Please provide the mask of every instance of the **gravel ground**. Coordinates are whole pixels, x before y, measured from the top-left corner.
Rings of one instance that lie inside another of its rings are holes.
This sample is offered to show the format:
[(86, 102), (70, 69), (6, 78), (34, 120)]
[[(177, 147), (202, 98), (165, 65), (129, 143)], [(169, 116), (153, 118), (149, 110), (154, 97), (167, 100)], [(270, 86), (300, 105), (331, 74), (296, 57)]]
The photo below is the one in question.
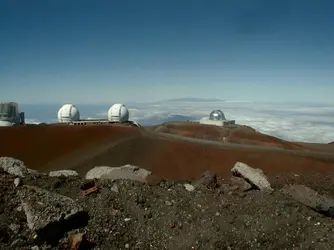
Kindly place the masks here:
[[(43, 175), (31, 175), (21, 179), (22, 184), (39, 187), (72, 198), (88, 212), (89, 218), (87, 225), (72, 232), (85, 232), (85, 239), (79, 249), (182, 249), (285, 249), (334, 249), (334, 224), (332, 219), (324, 216), (285, 196), (281, 193), (282, 183), (305, 183), (323, 193), (333, 195), (333, 177), (317, 175), (313, 176), (278, 176), (270, 178), (275, 191), (270, 193), (253, 190), (242, 192), (227, 181), (220, 181), (216, 188), (208, 188), (204, 186), (196, 187), (194, 191), (187, 191), (184, 186), (184, 182), (170, 182), (164, 181), (157, 185), (149, 185), (133, 181), (120, 180), (116, 181), (96, 181), (100, 191), (86, 196), (79, 195), (80, 187), (85, 181), (79, 177), (50, 177)], [(14, 187), (14, 177), (5, 173), (0, 173), (0, 249), (62, 249), (63, 244), (51, 245), (36, 241), (33, 234), (27, 226), (27, 220), (25, 214), (20, 208), (20, 201), (17, 197), (17, 192), (22, 186)], [(63, 242), (68, 234), (64, 234)]]

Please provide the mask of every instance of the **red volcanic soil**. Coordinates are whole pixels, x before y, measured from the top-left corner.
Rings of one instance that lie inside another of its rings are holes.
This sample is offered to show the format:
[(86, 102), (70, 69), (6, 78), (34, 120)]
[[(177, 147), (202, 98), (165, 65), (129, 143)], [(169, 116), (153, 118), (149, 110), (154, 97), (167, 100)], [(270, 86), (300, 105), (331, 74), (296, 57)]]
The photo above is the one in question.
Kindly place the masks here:
[(305, 146), (290, 142), (279, 139), (278, 138), (260, 133), (250, 127), (237, 125), (233, 127), (221, 127), (209, 125), (205, 125), (197, 123), (185, 122), (171, 122), (158, 126), (152, 129), (158, 132), (173, 134), (178, 135), (195, 138), (226, 142), (241, 144), (256, 145), (272, 147), (287, 149), (292, 150), (308, 150), (309, 148)]
[(82, 149), (88, 146), (92, 146), (106, 141), (115, 140), (132, 136), (139, 133), (138, 129), (131, 127), (108, 126), (104, 125), (84, 126), (78, 126), (60, 125), (25, 126), (0, 127), (0, 136), (3, 142), (5, 142), (0, 149), (0, 156), (8, 156), (17, 158), (23, 161), (30, 167), (36, 169), (42, 168), (49, 163), (57, 158), (72, 154), (75, 150)]
[(223, 148), (205, 143), (196, 143), (173, 139), (163, 139), (154, 134), (141, 133), (139, 128), (108, 125), (76, 126), (58, 125), (46, 125), (42, 126), (0, 128), (0, 135), (4, 143), (0, 150), (0, 156), (11, 156), (24, 161), (28, 167), (44, 172), (59, 169), (74, 169), (83, 175), (94, 166), (118, 166), (126, 164), (131, 164), (151, 170), (155, 175), (169, 179), (190, 179), (199, 177), (205, 170), (211, 170), (223, 177), (229, 176), (231, 168), (238, 161), (244, 162), (254, 167), (263, 169), (267, 174), (290, 173), (300, 174), (321, 171), (332, 171), (334, 167), (334, 155), (314, 157), (291, 154), (287, 151), (277, 151), (261, 149), (229, 148)]

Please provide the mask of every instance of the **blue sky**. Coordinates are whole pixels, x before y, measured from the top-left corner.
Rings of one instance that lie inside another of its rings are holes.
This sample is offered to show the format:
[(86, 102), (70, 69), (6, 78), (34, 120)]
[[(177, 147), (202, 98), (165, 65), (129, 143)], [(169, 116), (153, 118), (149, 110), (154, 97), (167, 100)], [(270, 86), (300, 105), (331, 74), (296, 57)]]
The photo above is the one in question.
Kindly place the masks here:
[(220, 98), (230, 100), (269, 101), (280, 102), (334, 102), (334, 1), (330, 0), (187, 0), (126, 0), (112, 1), (60, 0), (56, 1), (40, 0), (0, 0), (0, 100), (15, 100), (20, 103), (108, 103), (138, 101), (149, 101), (190, 96), (208, 98)]

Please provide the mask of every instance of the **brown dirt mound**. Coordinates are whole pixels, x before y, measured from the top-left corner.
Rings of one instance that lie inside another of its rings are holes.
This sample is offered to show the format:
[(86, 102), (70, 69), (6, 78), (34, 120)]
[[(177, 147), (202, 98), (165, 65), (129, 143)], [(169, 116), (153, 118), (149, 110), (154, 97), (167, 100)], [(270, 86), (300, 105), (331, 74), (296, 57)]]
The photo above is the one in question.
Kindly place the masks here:
[(156, 175), (170, 179), (190, 179), (199, 177), (206, 170), (210, 170), (224, 177), (230, 176), (230, 170), (237, 161), (244, 162), (254, 167), (261, 168), (268, 174), (287, 173), (294, 173), (299, 174), (334, 169), (334, 159), (326, 156), (321, 158), (308, 157), (295, 155), (283, 152), (262, 149), (260, 150), (253, 150), (241, 148), (225, 149), (203, 143), (196, 143), (167, 139), (163, 139), (142, 134), (137, 128), (100, 125), (90, 126), (48, 126), (18, 127), (0, 129), (0, 134), (7, 147), (1, 147), (0, 156), (10, 156), (24, 161), (28, 167), (45, 172), (57, 169), (74, 169), (83, 175), (94, 166), (118, 166), (126, 164), (131, 164), (151, 170)]
[(205, 125), (197, 123), (173, 122), (169, 123), (166, 123), (153, 129), (157, 132), (174, 134), (188, 137), (218, 141), (234, 143), (241, 144), (256, 145), (274, 147), (292, 150), (308, 150), (309, 148), (304, 146), (279, 139), (278, 138), (260, 133), (250, 127), (237, 125), (236, 127), (223, 127), (223, 128), (215, 126)]
[(97, 157), (86, 162), (75, 168), (83, 174), (93, 166), (98, 165), (118, 166), (126, 164), (133, 164), (150, 170), (157, 175), (170, 179), (189, 179), (198, 178), (205, 170), (210, 170), (216, 173), (220, 176), (226, 177), (230, 175), (230, 171), (234, 164), (238, 161), (244, 162), (252, 166), (263, 169), (266, 173), (271, 174), (286, 173), (292, 172), (298, 174), (334, 169), (334, 160), (328, 161), (324, 159), (317, 159), (310, 157), (292, 155), (281, 152), (265, 151), (226, 149), (195, 143), (150, 138), (144, 137), (138, 137), (117, 145)]
[(120, 138), (129, 137), (136, 134), (139, 134), (139, 130), (133, 127), (126, 127), (105, 125), (83, 126), (53, 125), (42, 125), (40, 126), (23, 126), (0, 128), (0, 136), (5, 144), (6, 145), (0, 148), (0, 156), (8, 156), (22, 160), (27, 166), (35, 169), (39, 169), (57, 158), (73, 153), (73, 151), (100, 143), (104, 141), (115, 140)]

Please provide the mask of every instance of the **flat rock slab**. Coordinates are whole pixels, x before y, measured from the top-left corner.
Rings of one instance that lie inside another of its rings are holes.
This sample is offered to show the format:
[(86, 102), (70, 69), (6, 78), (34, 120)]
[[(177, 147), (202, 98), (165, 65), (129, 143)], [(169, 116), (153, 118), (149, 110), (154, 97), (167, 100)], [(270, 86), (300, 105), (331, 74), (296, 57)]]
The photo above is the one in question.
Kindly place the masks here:
[(59, 170), (57, 171), (53, 171), (49, 172), (49, 176), (52, 177), (58, 177), (63, 176), (67, 177), (72, 176), (78, 176), (78, 173), (76, 171), (72, 170)]
[(151, 175), (151, 172), (147, 170), (131, 165), (123, 165), (125, 166), (117, 167), (108, 167), (104, 166), (100, 167), (96, 167), (87, 172), (85, 179), (105, 179), (114, 180), (118, 179), (133, 180), (142, 182), (146, 183), (147, 182), (147, 178)]
[(25, 213), (27, 219), (28, 227), (38, 235), (43, 241), (53, 241), (57, 242), (62, 236), (66, 232), (73, 228), (79, 227), (87, 222), (89, 218), (84, 218), (85, 214), (82, 207), (69, 197), (50, 192), (40, 188), (32, 186), (24, 185), (18, 192), (22, 207)]
[(332, 217), (333, 217), (332, 212), (333, 214), (334, 203), (334, 199), (330, 197), (326, 196), (320, 194), (314, 190), (306, 186), (302, 185), (288, 185), (290, 186), (285, 186), (282, 190), (283, 193), (291, 197), (297, 201), (319, 212), (324, 213), (329, 213), (328, 215)]
[(261, 190), (272, 190), (271, 186), (265, 175), (261, 169), (255, 169), (242, 162), (237, 162), (231, 170), (233, 174), (237, 176), (241, 176), (243, 178), (252, 185)]

